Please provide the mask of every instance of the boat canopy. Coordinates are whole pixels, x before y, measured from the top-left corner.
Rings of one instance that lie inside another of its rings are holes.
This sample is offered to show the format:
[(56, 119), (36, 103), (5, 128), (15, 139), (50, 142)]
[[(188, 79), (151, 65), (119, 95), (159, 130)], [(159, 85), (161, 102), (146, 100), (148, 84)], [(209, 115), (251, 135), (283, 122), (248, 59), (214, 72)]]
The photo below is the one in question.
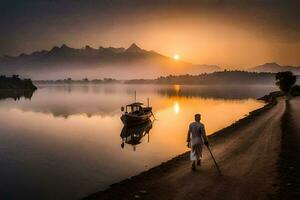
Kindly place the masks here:
[(137, 102), (133, 103), (126, 106), (142, 106), (143, 104), (144, 103)]

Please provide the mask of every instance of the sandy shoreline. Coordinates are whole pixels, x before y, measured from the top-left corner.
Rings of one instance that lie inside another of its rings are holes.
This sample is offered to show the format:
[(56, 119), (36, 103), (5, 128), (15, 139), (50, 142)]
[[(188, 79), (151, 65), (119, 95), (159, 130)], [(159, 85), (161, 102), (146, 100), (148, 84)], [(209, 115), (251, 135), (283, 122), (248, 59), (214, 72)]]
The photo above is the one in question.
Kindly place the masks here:
[[(174, 199), (174, 196), (170, 194), (169, 188), (161, 185), (163, 187), (156, 187), (159, 183), (154, 179), (162, 179), (162, 177), (166, 177), (165, 182), (170, 180), (170, 184), (180, 184), (186, 181), (175, 183), (172, 180), (172, 176), (183, 176), (177, 173), (188, 173), (189, 176), (194, 176), (190, 173), (189, 164), (189, 160), (188, 151), (176, 157), (153, 168), (139, 174), (139, 175), (126, 179), (118, 183), (113, 184), (106, 190), (97, 192), (85, 198), (86, 199), (132, 199), (136, 198), (149, 199)], [(242, 131), (245, 129), (259, 118), (263, 118), (266, 113), (271, 112), (272, 108), (279, 107), (276, 101), (274, 101), (257, 110), (250, 112), (248, 116), (239, 120), (235, 123), (209, 136), (209, 140), (213, 147), (214, 154), (217, 154), (217, 159), (221, 164), (227, 160), (223, 161), (218, 156), (218, 154), (222, 154), (220, 150), (214, 147), (222, 146), (224, 142), (227, 143), (235, 140), (243, 135), (236, 136), (236, 132)], [(224, 180), (218, 176), (213, 165), (211, 165), (210, 158), (205, 154), (204, 155), (208, 160), (203, 162), (210, 162), (209, 170), (207, 170), (207, 174), (209, 174), (210, 179), (217, 182), (226, 182), (227, 176)], [(277, 184), (274, 179), (278, 175), (271, 170), (273, 177), (270, 177), (270, 185), (265, 189), (270, 191), (269, 197), (275, 194)], [(280, 106), (278, 113), (270, 114), (270, 118), (276, 116), (276, 122), (280, 119), (281, 121), (281, 114), (283, 114), (283, 102), (280, 102)], [(274, 155), (271, 155), (271, 157), (279, 156), (280, 135), (279, 133), (273, 137), (278, 139), (275, 145), (276, 150)], [(270, 168), (274, 168), (277, 158), (275, 159)], [(229, 180), (232, 185), (236, 185), (235, 181)], [(195, 199), (192, 197), (187, 198), (175, 198), (178, 199)], [(275, 123), (276, 126), (280, 126), (281, 123)], [(264, 128), (265, 124), (262, 124), (260, 128)], [(253, 147), (251, 143), (248, 148)], [(183, 167), (189, 169), (178, 169)], [(245, 147), (239, 147), (239, 149), (243, 149)], [(263, 192), (258, 192), (259, 194), (263, 194)], [(268, 123), (267, 119), (264, 123)], [(271, 148), (267, 150), (270, 152)], [(198, 171), (202, 171), (202, 168)], [(249, 184), (251, 186), (251, 180)], [(197, 195), (195, 197), (197, 200)], [(206, 166), (202, 167), (206, 168)]]

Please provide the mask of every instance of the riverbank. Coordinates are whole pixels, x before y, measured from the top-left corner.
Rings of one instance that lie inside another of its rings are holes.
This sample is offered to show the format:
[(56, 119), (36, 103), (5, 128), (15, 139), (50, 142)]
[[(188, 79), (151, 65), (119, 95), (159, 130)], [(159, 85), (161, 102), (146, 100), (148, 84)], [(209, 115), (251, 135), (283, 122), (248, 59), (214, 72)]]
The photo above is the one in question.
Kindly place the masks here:
[(281, 118), (285, 109), (285, 105), (283, 101), (277, 102), (273, 101), (262, 108), (252, 112), (248, 116), (229, 126), (211, 135), (209, 139), (214, 154), (224, 176), (219, 176), (209, 155), (206, 148), (204, 152), (203, 165), (197, 172), (193, 173), (190, 168), (189, 154), (185, 153), (175, 158), (136, 176), (112, 185), (109, 189), (95, 193), (85, 199), (131, 199), (135, 198), (150, 199), (217, 199), (221, 196), (225, 199), (263, 199), (275, 196), (278, 189), (278, 178), (277, 161), (279, 157), (281, 141)]

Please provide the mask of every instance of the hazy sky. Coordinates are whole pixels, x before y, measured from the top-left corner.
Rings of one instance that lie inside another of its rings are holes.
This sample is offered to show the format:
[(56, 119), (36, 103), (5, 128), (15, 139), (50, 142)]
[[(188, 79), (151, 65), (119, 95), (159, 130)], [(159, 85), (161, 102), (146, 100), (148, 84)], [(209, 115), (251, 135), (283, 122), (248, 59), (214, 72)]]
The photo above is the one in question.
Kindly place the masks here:
[(273, 61), (289, 65), (300, 65), (300, 0), (294, 0), (165, 0), (38, 0), (1, 0), (0, 5), (0, 55), (16, 55), (24, 52), (28, 53), (36, 50), (49, 49), (56, 45), (66, 44), (73, 47), (81, 47), (88, 45), (93, 47), (106, 46), (126, 47), (134, 42), (143, 48), (154, 50), (166, 55), (171, 56), (176, 53), (180, 54), (182, 59), (195, 63), (204, 64), (216, 64), (230, 68), (242, 68)]

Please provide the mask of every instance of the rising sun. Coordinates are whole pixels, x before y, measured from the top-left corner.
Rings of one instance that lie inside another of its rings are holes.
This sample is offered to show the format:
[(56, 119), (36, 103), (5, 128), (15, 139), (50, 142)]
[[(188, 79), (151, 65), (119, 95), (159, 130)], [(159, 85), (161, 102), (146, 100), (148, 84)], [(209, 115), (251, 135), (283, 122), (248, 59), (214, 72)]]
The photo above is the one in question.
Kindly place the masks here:
[(173, 57), (174, 60), (179, 60), (180, 59), (180, 55), (178, 54), (174, 54)]

